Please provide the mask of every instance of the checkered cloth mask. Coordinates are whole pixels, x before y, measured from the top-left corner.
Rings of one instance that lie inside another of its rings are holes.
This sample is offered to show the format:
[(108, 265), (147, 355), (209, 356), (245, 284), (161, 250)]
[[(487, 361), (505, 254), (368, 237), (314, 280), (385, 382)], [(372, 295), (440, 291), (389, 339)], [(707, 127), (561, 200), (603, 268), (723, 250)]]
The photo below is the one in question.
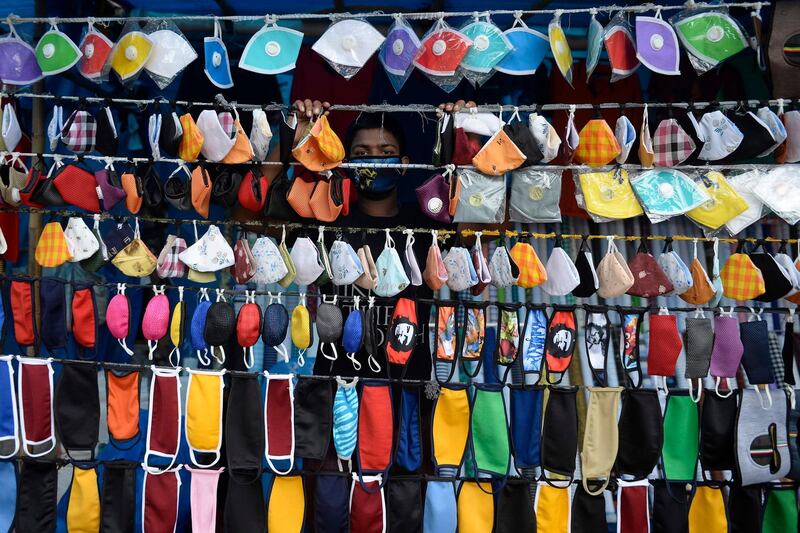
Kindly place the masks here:
[(230, 138), (234, 138), (235, 126), (235, 119), (232, 113), (226, 111), (218, 113), (218, 118), (221, 126), (223, 130)]
[(517, 281), (517, 285), (522, 288), (532, 288), (537, 286), (547, 280), (547, 273), (545, 268), (534, 249), (529, 243), (523, 242), (518, 242), (512, 248), (509, 253), (510, 257), (517, 265), (519, 269), (519, 276)]
[(76, 110), (70, 115), (61, 132), (61, 139), (68, 149), (76, 153), (86, 153), (90, 152), (94, 149), (95, 143), (97, 126), (95, 118), (89, 113), (83, 110)]
[(762, 273), (755, 265), (747, 254), (738, 252), (731, 255), (721, 271), (721, 278), (724, 290), (724, 296), (737, 300), (749, 300), (757, 297), (764, 293), (766, 289)]
[(185, 161), (195, 161), (199, 155), (204, 142), (204, 136), (191, 115), (188, 112), (180, 117), (180, 123), (183, 130), (183, 134), (178, 151), (178, 156)]
[(621, 148), (613, 132), (610, 127), (604, 119), (592, 119), (584, 126), (579, 135), (579, 143), (575, 154), (579, 161), (593, 167), (604, 166), (615, 160), (615, 159), (621, 152)]
[(669, 167), (679, 165), (688, 159), (696, 149), (696, 145), (692, 139), (679, 124), (677, 120), (673, 118), (669, 118), (661, 121), (654, 134), (653, 140), (654, 164), (661, 167)]
[(166, 243), (158, 256), (157, 265), (157, 272), (160, 278), (181, 278), (185, 276), (187, 267), (179, 258), (179, 254), (187, 248), (186, 242), (183, 238), (172, 235), (168, 235)]
[(39, 238), (35, 251), (35, 258), (38, 264), (43, 267), (56, 267), (61, 265), (71, 259), (73, 255), (61, 225), (59, 222), (49, 222), (44, 228)]

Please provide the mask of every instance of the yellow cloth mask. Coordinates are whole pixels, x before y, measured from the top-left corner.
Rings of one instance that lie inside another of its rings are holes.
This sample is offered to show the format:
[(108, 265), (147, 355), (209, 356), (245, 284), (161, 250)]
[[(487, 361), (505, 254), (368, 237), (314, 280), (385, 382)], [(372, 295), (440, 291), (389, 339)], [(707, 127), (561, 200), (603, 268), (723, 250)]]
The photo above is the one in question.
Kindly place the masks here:
[(111, 67), (117, 74), (122, 81), (128, 80), (138, 74), (144, 67), (152, 52), (153, 44), (146, 34), (140, 31), (130, 31), (124, 34), (115, 45), (111, 53), (110, 62)]
[(96, 468), (84, 468), (74, 465), (66, 518), (67, 531), (81, 533), (99, 532), (100, 528), (100, 501)]
[(40, 236), (36, 247), (34, 256), (38, 264), (43, 267), (56, 267), (62, 265), (73, 257), (72, 251), (70, 250), (68, 242), (65, 237), (63, 229), (59, 222), (49, 222), (44, 228)]
[(469, 432), (469, 425), (470, 411), (468, 394), (465, 387), (454, 388), (442, 386), (434, 408), (432, 426), (433, 452), (436, 467), (459, 467), (462, 462)]
[(299, 349), (301, 356), (313, 343), (313, 334), (311, 316), (306, 304), (305, 294), (301, 292), (299, 303), (293, 310), (291, 316), (291, 322), (290, 326), (292, 343)]
[(489, 533), (493, 531), (494, 519), (494, 502), (491, 483), (479, 483), (471, 481), (464, 481), (459, 488), (457, 503), (458, 529), (459, 533)]
[[(219, 459), (222, 440), (222, 407), (224, 383), (222, 371), (203, 371), (190, 369), (188, 389), (186, 400), (185, 427), (186, 440), (189, 446), (189, 452), (192, 463), (200, 468), (204, 468), (215, 464)], [(196, 452), (214, 454), (214, 459), (205, 464), (201, 463), (196, 456)]]
[(598, 118), (589, 121), (582, 129), (579, 135), (579, 144), (575, 154), (579, 161), (590, 166), (595, 167), (607, 165), (615, 159), (621, 152), (620, 146), (613, 132), (605, 120)]
[(340, 164), (345, 155), (344, 148), (341, 141), (330, 126), (327, 117), (323, 115), (316, 120), (308, 134), (304, 136), (293, 150), (292, 153), (296, 160), (302, 164), (306, 169), (316, 172), (320, 172), (334, 168)]
[(702, 485), (697, 487), (694, 495), (692, 499), (689, 511), (689, 533), (728, 533), (728, 522), (726, 512), (725, 500), (721, 489), (716, 487)]
[(747, 203), (727, 181), (721, 173), (716, 171), (710, 171), (699, 177), (699, 185), (705, 189), (711, 199), (707, 202), (687, 212), (687, 216), (694, 221), (711, 229), (718, 229), (732, 219), (746, 211), (750, 207)]
[(547, 273), (545, 268), (532, 246), (526, 242), (517, 242), (509, 252), (511, 259), (515, 262), (519, 269), (519, 276), (517, 281), (517, 285), (522, 288), (532, 288), (537, 286), (547, 280)]
[(541, 480), (538, 484), (535, 497), (535, 512), (537, 519), (537, 533), (568, 533), (570, 520), (570, 492), (569, 487), (561, 488), (552, 486)]
[(138, 236), (132, 241), (112, 259), (112, 263), (125, 275), (133, 277), (142, 277), (149, 276), (155, 270), (157, 263), (157, 259), (142, 240)]
[(298, 533), (302, 532), (305, 515), (305, 498), (303, 478), (298, 476), (275, 476), (269, 497), (267, 517), (268, 531), (276, 531), (288, 533)]
[(628, 172), (623, 169), (617, 169), (606, 172), (597, 172), (580, 174), (579, 179), (586, 211), (597, 217), (614, 220), (626, 219), (642, 215), (643, 211), (636, 197), (630, 184)]

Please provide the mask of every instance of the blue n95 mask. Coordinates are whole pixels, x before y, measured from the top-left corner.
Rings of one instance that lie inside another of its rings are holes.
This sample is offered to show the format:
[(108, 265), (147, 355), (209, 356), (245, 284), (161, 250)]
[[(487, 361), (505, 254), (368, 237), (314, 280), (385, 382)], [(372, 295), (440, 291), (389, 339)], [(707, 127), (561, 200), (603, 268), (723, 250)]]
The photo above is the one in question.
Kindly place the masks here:
[(209, 80), (217, 87), (222, 89), (226, 89), (233, 86), (233, 82), (230, 70), (230, 64), (226, 47), (221, 37), (221, 28), (218, 20), (214, 20), (214, 36), (204, 38), (204, 49), (205, 63), (204, 70)]
[[(507, 30), (504, 34), (513, 49), (498, 62), (494, 67), (496, 71), (512, 75), (529, 75), (535, 73), (549, 49), (549, 41), (547, 36), (538, 31), (527, 27), (520, 19), (515, 21), (515, 26)], [(516, 26), (519, 22), (520, 26)]]
[[(397, 183), (402, 173), (402, 169), (396, 168), (356, 168), (354, 174), (354, 178), (358, 186), (361, 191), (376, 193), (384, 193), (392, 190), (397, 187)], [(349, 160), (354, 163), (387, 164), (401, 164), (401, 158), (396, 156), (389, 157), (375, 156), (361, 156), (352, 158)]]
[(294, 69), (303, 39), (303, 33), (292, 29), (278, 26), (274, 23), (267, 24), (252, 37), (245, 47), (239, 62), (239, 67), (246, 70), (263, 74), (278, 74)]
[(670, 217), (682, 214), (706, 202), (711, 198), (694, 181), (685, 174), (675, 169), (656, 169), (643, 172), (630, 181), (636, 195), (652, 222), (656, 223)]
[(490, 22), (477, 20), (460, 29), (462, 33), (470, 39), (473, 43), (459, 65), (466, 70), (481, 73), (487, 73), (512, 50), (512, 46), (502, 30)]

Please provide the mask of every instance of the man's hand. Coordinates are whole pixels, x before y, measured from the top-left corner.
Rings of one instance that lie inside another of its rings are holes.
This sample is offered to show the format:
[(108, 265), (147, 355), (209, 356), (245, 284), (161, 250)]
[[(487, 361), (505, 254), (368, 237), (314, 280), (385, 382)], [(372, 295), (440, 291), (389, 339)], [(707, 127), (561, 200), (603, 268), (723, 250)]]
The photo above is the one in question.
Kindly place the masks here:
[(294, 143), (295, 145), (306, 132), (309, 121), (323, 115), (327, 116), (329, 112), (330, 103), (307, 99), (304, 100), (298, 99), (292, 105), (291, 111), (297, 118)]
[(474, 101), (466, 101), (462, 99), (454, 103), (451, 102), (443, 103), (438, 106), (437, 117), (440, 118), (443, 114), (443, 112), (456, 113), (463, 108), (471, 108), (478, 107)]

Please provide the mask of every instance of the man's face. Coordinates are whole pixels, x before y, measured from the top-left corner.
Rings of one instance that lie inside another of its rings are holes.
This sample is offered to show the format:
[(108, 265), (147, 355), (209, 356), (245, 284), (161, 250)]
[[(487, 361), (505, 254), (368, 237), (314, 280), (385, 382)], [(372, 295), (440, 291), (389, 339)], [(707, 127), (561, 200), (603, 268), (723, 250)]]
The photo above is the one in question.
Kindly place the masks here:
[(379, 157), (397, 157), (401, 156), (399, 143), (394, 134), (384, 129), (376, 128), (370, 129), (362, 129), (357, 132), (354, 137), (350, 149), (350, 157), (376, 156)]

